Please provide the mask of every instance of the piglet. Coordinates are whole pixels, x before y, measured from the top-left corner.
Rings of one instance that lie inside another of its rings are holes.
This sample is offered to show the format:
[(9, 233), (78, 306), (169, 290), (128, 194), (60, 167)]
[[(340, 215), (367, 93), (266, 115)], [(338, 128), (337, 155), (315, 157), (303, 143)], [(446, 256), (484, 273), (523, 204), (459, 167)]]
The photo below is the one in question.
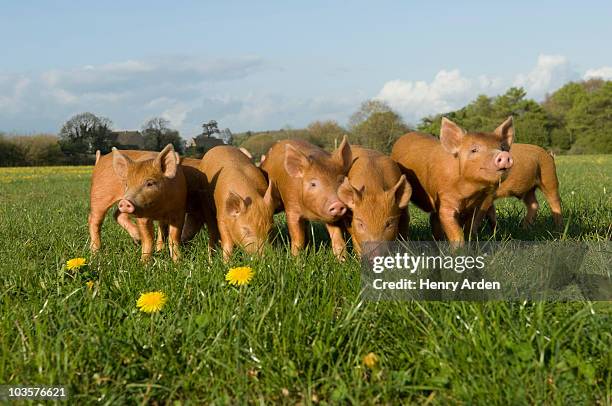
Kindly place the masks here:
[(540, 189), (548, 202), (552, 212), (553, 221), (558, 229), (562, 227), (563, 223), (559, 186), (553, 154), (538, 146), (529, 144), (514, 144), (511, 149), (514, 164), (507, 177), (501, 184), (493, 196), (484, 202), (474, 224), (474, 230), (478, 230), (485, 212), (489, 218), (492, 227), (495, 228), (496, 224), (495, 208), (492, 200), (510, 197), (520, 198), (525, 204), (527, 212), (522, 222), (524, 228), (530, 227), (535, 220), (539, 206), (536, 196), (536, 189)]
[(271, 182), (267, 181), (260, 169), (255, 166), (244, 152), (237, 148), (230, 146), (216, 146), (207, 152), (202, 159), (200, 169), (205, 178), (204, 195), (203, 199), (205, 219), (209, 232), (210, 243), (209, 248), (217, 245), (220, 238), (224, 260), (228, 260), (236, 245), (243, 247), (247, 253), (260, 253), (268, 239), (273, 226), (273, 217), (278, 201), (274, 187)]
[(359, 255), (362, 251), (362, 244), (369, 242), (394, 241), (400, 235), (407, 238), (409, 220), (407, 208), (411, 194), (411, 188), (396, 162), (389, 157), (377, 151), (356, 146), (352, 146), (353, 163), (343, 183), (338, 190), (338, 196), (350, 209), (346, 216), (345, 227), (350, 234), (353, 242), (353, 247)]
[(430, 218), (434, 238), (441, 240), (444, 236), (455, 245), (462, 245), (465, 239), (463, 227), (470, 222), (487, 197), (493, 196), (500, 182), (504, 180), (514, 161), (509, 151), (514, 138), (513, 120), (511, 116), (492, 133), (468, 132), (447, 118), (442, 118), (440, 139), (426, 134), (413, 132), (400, 137), (393, 147), (391, 156), (401, 167), (412, 187), (412, 201), (422, 210), (431, 213)]
[[(96, 162), (92, 174), (90, 190), (90, 211), (88, 220), (90, 237), (90, 248), (93, 253), (97, 252), (101, 247), (101, 226), (108, 210), (112, 206), (121, 199), (124, 189), (124, 182), (118, 177), (113, 168), (113, 152), (106, 155), (101, 155), (100, 151), (96, 151)], [(140, 234), (136, 225), (130, 221), (130, 215), (127, 213), (122, 213), (117, 209), (114, 213), (114, 217), (118, 224), (128, 232), (134, 241), (138, 243), (141, 239)], [(134, 150), (127, 150), (120, 152), (134, 161), (150, 159), (155, 159), (157, 152)]]
[[(117, 189), (121, 190), (116, 217), (122, 226), (128, 230), (134, 239), (142, 239), (142, 260), (146, 261), (150, 258), (153, 248), (153, 221), (157, 219), (161, 223), (169, 225), (169, 244), (171, 257), (176, 261), (181, 257), (178, 246), (184, 221), (187, 189), (183, 171), (179, 164), (180, 158), (170, 143), (160, 152), (151, 156), (149, 152), (143, 152), (141, 159), (135, 160), (116, 149), (113, 149), (111, 162), (114, 174), (121, 182), (116, 182), (116, 178), (108, 175), (107, 167), (108, 163), (99, 158), (94, 170), (91, 189), (91, 208), (89, 218), (89, 224), (92, 252), (97, 251), (100, 247), (100, 228), (106, 212), (117, 200)], [(136, 217), (137, 227), (129, 221), (129, 216)]]
[(260, 166), (277, 188), (280, 194), (286, 215), (291, 242), (291, 253), (296, 256), (305, 244), (305, 225), (307, 220), (311, 220), (324, 222), (331, 238), (333, 251), (337, 258), (343, 258), (345, 252), (341, 226), (338, 222), (347, 211), (347, 207), (339, 198), (337, 192), (345, 177), (352, 163), (351, 147), (345, 135), (336, 152), (330, 153), (306, 141), (294, 139), (277, 141), (269, 150)]

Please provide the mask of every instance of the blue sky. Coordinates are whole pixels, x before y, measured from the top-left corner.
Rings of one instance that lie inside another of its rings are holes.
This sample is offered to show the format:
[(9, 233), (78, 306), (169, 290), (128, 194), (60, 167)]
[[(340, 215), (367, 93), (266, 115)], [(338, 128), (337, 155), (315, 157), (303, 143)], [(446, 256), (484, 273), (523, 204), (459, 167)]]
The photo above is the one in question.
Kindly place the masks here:
[(612, 2), (390, 2), (238, 2), (139, 2), (19, 1), (0, 4), (0, 132), (56, 132), (70, 115), (87, 110), (108, 117), (121, 129), (139, 128), (148, 117), (165, 116), (186, 138), (197, 133), (202, 122), (213, 118), (234, 131), (276, 129), (287, 126), (301, 127), (315, 120), (333, 119), (343, 125), (363, 100), (375, 97), (386, 101), (412, 125), (425, 115), (456, 109), (481, 93), (495, 95), (514, 85), (525, 86), (530, 96), (540, 100), (567, 81), (595, 77), (612, 78)]

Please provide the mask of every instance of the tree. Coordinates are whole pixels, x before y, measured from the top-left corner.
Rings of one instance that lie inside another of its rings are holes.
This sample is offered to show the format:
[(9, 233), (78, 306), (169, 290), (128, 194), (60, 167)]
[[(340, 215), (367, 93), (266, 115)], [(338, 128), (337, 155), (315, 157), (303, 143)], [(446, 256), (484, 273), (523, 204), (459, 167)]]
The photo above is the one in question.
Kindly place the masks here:
[(392, 111), (386, 111), (382, 112), (375, 112), (369, 115), (367, 119), (356, 126), (353, 130), (352, 142), (387, 153), (391, 150), (393, 144), (399, 137), (409, 131), (409, 127), (405, 124), (399, 114)]
[(202, 126), (203, 130), (202, 134), (206, 136), (206, 137), (210, 137), (214, 134), (216, 134), (220, 133), (219, 128), (218, 130), (218, 125), (217, 121), (213, 120), (211, 120), (207, 123), (203, 123)]
[(515, 130), (516, 134), (515, 142), (532, 144), (547, 148), (551, 146), (550, 125), (544, 112), (540, 111), (529, 111), (516, 118)]
[(316, 121), (310, 124), (307, 128), (307, 130), (310, 134), (311, 141), (316, 145), (331, 150), (336, 148), (340, 144), (342, 137), (346, 134), (346, 130), (339, 125), (336, 121), (330, 120), (326, 121)]
[(612, 153), (612, 129), (610, 124), (612, 121), (612, 81), (608, 81), (596, 90), (584, 94), (578, 97), (573, 107), (566, 115), (567, 128), (574, 141), (572, 148), (572, 152), (577, 153)]
[(556, 127), (551, 130), (550, 135), (551, 146), (553, 150), (557, 153), (568, 151), (572, 145), (571, 136), (565, 127)]
[(261, 156), (266, 153), (269, 149), (277, 140), (271, 133), (265, 132), (266, 133), (256, 134), (251, 136), (243, 142), (240, 146), (246, 148), (252, 155), (256, 159), (260, 159)]
[(61, 151), (57, 136), (49, 134), (39, 134), (35, 135), (27, 136), (24, 135), (12, 137), (12, 142), (20, 148), (23, 154), (25, 164), (34, 166), (47, 165), (52, 165), (62, 163), (64, 156)]
[(21, 166), (26, 165), (25, 155), (21, 148), (9, 139), (7, 139), (4, 135), (0, 133), (0, 166)]
[(569, 150), (573, 153), (599, 153), (611, 151), (610, 141), (612, 142), (609, 129), (610, 115), (609, 105), (611, 96), (609, 90), (612, 82), (596, 79), (580, 82), (571, 82), (565, 85), (552, 94), (547, 96), (542, 106), (554, 122), (554, 127), (551, 133), (551, 144), (555, 150), (561, 151)]
[(178, 131), (169, 128), (170, 124), (169, 120), (161, 117), (155, 117), (146, 121), (142, 126), (142, 130), (145, 150), (160, 151), (168, 144), (172, 144), (177, 152), (182, 153), (184, 152), (185, 143)]
[(543, 103), (543, 107), (552, 117), (558, 121), (560, 125), (565, 125), (565, 117), (567, 114), (573, 107), (578, 98), (585, 95), (586, 93), (585, 87), (580, 83), (576, 82), (570, 82), (562, 87), (552, 94), (547, 95)]
[(229, 128), (225, 128), (225, 129), (220, 131), (219, 133), (219, 137), (224, 143), (228, 145), (232, 145), (233, 141), (233, 135), (230, 129)]
[(441, 119), (444, 116), (454, 121), (460, 125), (473, 131), (489, 131), (497, 125), (499, 120), (498, 115), (500, 114), (495, 112), (493, 104), (493, 99), (485, 95), (479, 95), (475, 100), (463, 108), (459, 110), (452, 112), (426, 117), (422, 119), (421, 123), (418, 127), (419, 130), (434, 135), (438, 135), (440, 131)]
[(516, 142), (529, 143), (547, 147), (551, 146), (551, 131), (554, 126), (543, 107), (533, 100), (526, 98), (525, 89), (512, 87), (503, 94), (493, 98), (481, 95), (466, 106), (456, 111), (428, 117), (422, 120), (418, 130), (438, 135), (440, 130), (441, 117), (445, 116), (470, 131), (477, 132), (490, 132), (509, 116), (513, 116), (515, 122)]
[(372, 114), (377, 113), (381, 113), (393, 111), (392, 110), (389, 105), (383, 101), (379, 100), (372, 99), (362, 102), (358, 110), (350, 116), (348, 124), (349, 129), (352, 131), (360, 124), (367, 120)]
[(493, 101), (493, 113), (497, 118), (506, 117), (510, 115), (519, 115), (528, 110), (528, 104), (532, 103), (536, 105), (538, 104), (534, 101), (529, 99), (525, 99), (526, 95), (526, 91), (522, 88), (512, 87), (506, 91), (506, 93), (496, 97)]
[(94, 154), (98, 149), (103, 153), (109, 153), (115, 141), (115, 137), (112, 132), (112, 121), (104, 117), (100, 117), (88, 112), (84, 112), (76, 115), (69, 119), (62, 127), (60, 131), (60, 146), (63, 152), (68, 155), (89, 154)]
[(168, 130), (170, 125), (170, 121), (162, 117), (153, 117), (145, 122), (142, 127), (143, 132), (147, 130), (153, 130), (160, 131), (160, 132)]

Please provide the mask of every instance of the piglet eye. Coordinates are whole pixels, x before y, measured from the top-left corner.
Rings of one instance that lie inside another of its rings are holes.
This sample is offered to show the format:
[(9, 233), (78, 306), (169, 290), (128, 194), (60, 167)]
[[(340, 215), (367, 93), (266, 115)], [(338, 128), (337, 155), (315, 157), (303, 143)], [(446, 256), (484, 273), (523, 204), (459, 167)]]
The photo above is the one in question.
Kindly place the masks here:
[(475, 146), (473, 148), (472, 146), (471, 153), (475, 153), (479, 151), (479, 148)]
[(148, 180), (145, 182), (145, 186), (148, 187), (153, 187), (155, 184), (156, 183), (152, 180)]

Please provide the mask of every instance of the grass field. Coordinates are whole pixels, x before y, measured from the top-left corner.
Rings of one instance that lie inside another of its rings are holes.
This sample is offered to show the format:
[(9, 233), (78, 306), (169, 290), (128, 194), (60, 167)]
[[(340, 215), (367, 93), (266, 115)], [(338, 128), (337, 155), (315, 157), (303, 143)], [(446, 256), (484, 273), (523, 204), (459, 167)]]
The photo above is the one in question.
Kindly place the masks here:
[[(207, 262), (205, 232), (184, 249), (184, 259), (175, 265), (166, 254), (157, 254), (151, 266), (139, 263), (139, 250), (109, 216), (103, 227), (103, 250), (95, 259), (89, 256), (87, 225), (90, 167), (0, 169), (0, 384), (25, 385), (68, 385), (73, 403), (129, 404), (178, 401), (185, 404), (218, 403), (341, 403), (392, 404), (403, 403), (460, 404), (612, 404), (612, 305), (608, 302), (539, 303), (399, 302), (361, 302), (358, 260), (351, 259), (341, 265), (335, 261), (319, 227), (313, 228), (314, 241), (309, 251), (293, 259), (280, 241), (263, 259), (237, 254), (227, 266), (217, 257)], [(547, 205), (543, 200), (536, 226), (526, 232), (519, 227), (524, 210), (518, 199), (498, 203), (499, 230), (495, 238), (590, 240), (610, 240), (612, 233), (612, 156), (557, 157), (567, 228), (561, 233), (553, 232)], [(169, 301), (160, 313), (150, 315), (138, 311), (135, 303), (142, 291), (165, 291)], [(240, 289), (228, 286), (223, 278), (229, 266), (249, 265), (257, 272), (251, 284)], [(430, 240), (425, 215), (413, 209), (412, 239)], [(72, 257), (85, 257), (91, 265), (79, 271), (67, 272), (65, 262)], [(371, 370), (361, 359), (372, 351), (379, 361)], [(486, 228), (480, 236), (490, 238)]]

